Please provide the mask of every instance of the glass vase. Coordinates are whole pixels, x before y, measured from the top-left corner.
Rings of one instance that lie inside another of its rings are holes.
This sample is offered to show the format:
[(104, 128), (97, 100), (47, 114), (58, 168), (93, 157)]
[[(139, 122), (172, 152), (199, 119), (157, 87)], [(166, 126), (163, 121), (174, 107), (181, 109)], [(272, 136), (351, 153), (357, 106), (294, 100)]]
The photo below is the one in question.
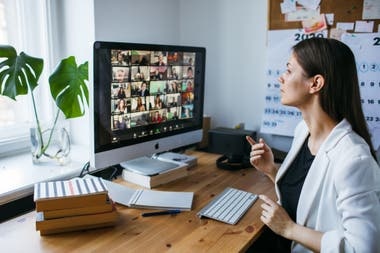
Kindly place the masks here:
[(30, 130), (30, 135), (31, 147), (32, 159), (34, 164), (51, 163), (62, 165), (67, 164), (70, 160), (70, 145), (71, 147), (70, 138), (67, 130), (65, 126), (55, 125), (54, 129), (50, 128), (43, 129), (43, 128), (39, 131), (38, 127), (32, 127)]

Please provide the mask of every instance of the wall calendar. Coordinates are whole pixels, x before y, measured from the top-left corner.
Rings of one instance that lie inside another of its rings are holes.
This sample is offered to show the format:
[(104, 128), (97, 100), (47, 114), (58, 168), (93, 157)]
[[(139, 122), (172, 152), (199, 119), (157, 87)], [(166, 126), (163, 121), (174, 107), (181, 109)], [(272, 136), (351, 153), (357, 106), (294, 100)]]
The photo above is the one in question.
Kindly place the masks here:
[[(313, 37), (327, 37), (327, 31), (323, 31), (318, 33), (305, 34), (302, 29), (291, 29), (289, 30), (272, 30), (268, 31), (268, 47), (265, 99), (265, 104), (260, 131), (264, 133), (288, 136), (293, 136), (295, 127), (302, 118), (300, 111), (296, 108), (283, 106), (280, 101), (280, 86), (278, 78), (286, 69), (286, 64), (290, 56), (291, 51), (291, 47), (301, 40)], [(380, 148), (380, 33), (346, 33), (341, 36), (341, 41), (348, 45), (354, 53), (357, 66), (362, 105), (368, 127), (372, 137), (372, 141), (375, 149)]]

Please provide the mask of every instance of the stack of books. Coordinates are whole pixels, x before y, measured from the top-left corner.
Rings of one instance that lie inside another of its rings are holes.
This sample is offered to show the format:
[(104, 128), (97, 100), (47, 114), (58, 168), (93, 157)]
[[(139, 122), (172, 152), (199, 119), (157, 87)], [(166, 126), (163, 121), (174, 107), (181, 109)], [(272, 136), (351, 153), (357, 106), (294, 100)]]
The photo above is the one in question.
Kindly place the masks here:
[(36, 206), (36, 230), (40, 231), (40, 235), (45, 235), (72, 231), (103, 227), (115, 225), (118, 219), (118, 215), (113, 202), (109, 197), (107, 188), (101, 178), (93, 177), (89, 178), (79, 178), (63, 181), (40, 182), (34, 185), (34, 199)]

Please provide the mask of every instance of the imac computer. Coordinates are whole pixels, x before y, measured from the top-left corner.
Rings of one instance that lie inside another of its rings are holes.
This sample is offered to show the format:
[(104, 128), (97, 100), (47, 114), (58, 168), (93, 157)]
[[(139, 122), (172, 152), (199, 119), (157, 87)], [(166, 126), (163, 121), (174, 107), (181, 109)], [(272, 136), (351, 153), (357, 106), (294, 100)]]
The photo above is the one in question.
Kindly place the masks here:
[(92, 126), (90, 165), (92, 170), (103, 169), (142, 156), (148, 156), (158, 153), (168, 151), (200, 142), (202, 137), (203, 105), (204, 100), (205, 48), (200, 47), (116, 42), (95, 41), (93, 48), (93, 91), (91, 120)]

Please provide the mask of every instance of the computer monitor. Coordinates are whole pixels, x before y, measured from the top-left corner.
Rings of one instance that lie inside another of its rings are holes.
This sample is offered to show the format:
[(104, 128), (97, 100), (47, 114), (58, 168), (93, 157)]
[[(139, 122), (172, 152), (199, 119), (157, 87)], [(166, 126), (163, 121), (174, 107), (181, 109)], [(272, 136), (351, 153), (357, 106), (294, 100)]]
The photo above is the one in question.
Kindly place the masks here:
[(90, 165), (92, 170), (102, 169), (138, 157), (168, 151), (200, 142), (202, 138), (203, 104), (204, 100), (205, 48), (199, 47), (132, 43), (95, 41), (93, 48), (93, 92), (91, 120), (92, 126)]

